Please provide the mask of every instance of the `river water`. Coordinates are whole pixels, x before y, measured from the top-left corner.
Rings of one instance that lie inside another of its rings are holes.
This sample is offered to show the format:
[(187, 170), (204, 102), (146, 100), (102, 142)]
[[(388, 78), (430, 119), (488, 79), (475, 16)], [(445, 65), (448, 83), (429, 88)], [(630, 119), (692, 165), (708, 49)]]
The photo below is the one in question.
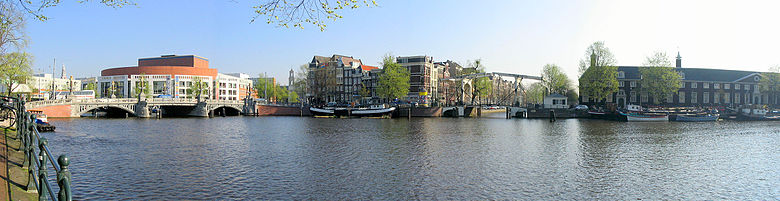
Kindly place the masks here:
[(699, 200), (706, 199), (769, 200), (780, 199), (780, 122), (640, 123), (577, 119), (561, 120), (553, 123), (543, 120), (487, 118), (342, 119), (322, 119), (303, 117), (222, 117), (218, 118), (116, 119), (51, 119), (58, 132), (45, 134), (54, 154), (67, 153), (70, 157), (75, 199), (80, 200), (221, 200), (244, 199), (256, 200), (301, 199), (333, 200), (358, 199), (407, 200), (414, 199), (480, 199), (588, 200), (599, 199), (617, 200), (640, 199)]

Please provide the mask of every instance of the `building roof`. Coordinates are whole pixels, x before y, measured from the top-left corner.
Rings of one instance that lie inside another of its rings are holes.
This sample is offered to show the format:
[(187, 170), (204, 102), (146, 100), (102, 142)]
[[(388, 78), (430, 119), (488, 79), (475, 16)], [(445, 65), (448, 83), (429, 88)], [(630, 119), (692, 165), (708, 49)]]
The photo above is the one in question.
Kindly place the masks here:
[(378, 67), (374, 66), (365, 65), (361, 65), (361, 69), (365, 71), (371, 71), (369, 70), (379, 69)]
[[(761, 72), (752, 71), (730, 70), (718, 69), (692, 68), (673, 68), (685, 74), (683, 80), (702, 81), (727, 82), (734, 82), (739, 80), (752, 74), (759, 73)], [(619, 66), (617, 71), (623, 71), (625, 76), (620, 79), (641, 79), (639, 69), (643, 67), (639, 66)]]
[(312, 62), (316, 61), (322, 64), (325, 63), (326, 63), (331, 59), (328, 57), (318, 56), (314, 56), (313, 60), (312, 61)]
[(567, 98), (566, 96), (556, 93), (551, 94), (544, 97), (546, 98)]

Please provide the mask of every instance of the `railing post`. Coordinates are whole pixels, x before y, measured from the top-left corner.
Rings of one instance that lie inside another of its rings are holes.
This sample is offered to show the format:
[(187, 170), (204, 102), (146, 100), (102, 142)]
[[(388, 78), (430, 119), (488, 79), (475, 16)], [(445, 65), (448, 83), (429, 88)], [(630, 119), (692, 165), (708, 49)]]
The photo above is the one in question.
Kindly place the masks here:
[(46, 138), (41, 138), (39, 141), (39, 148), (40, 152), (39, 157), (40, 166), (38, 168), (38, 176), (39, 182), (38, 180), (39, 194), (39, 200), (49, 200), (49, 194), (48, 190), (45, 186), (47, 185), (47, 177), (46, 162), (48, 158), (48, 157), (45, 150), (48, 142)]
[(22, 145), (19, 149), (24, 152), (24, 159), (22, 164), (22, 168), (29, 169), (30, 165), (30, 160), (32, 160), (29, 156), (29, 148), (30, 144), (29, 139), (29, 129), (27, 124), (29, 123), (28, 118), (27, 120), (28, 116), (25, 112), (21, 112), (22, 114), (18, 120), (17, 118), (17, 123), (20, 125), (19, 130), (20, 135), (18, 137), (20, 140)]
[(33, 179), (35, 175), (34, 172), (34, 165), (33, 161), (35, 157), (34, 152), (34, 148), (32, 143), (34, 142), (33, 134), (34, 134), (32, 130), (34, 125), (30, 121), (34, 116), (33, 114), (25, 113), (25, 119), (28, 125), (25, 129), (27, 134), (27, 141), (28, 139), (27, 147), (25, 151), (25, 156), (28, 160), (24, 161), (29, 165), (27, 170), (28, 172), (28, 181), (26, 185), (26, 190), (29, 192), (37, 192), (38, 189), (35, 189), (35, 180)]
[(58, 156), (58, 163), (60, 167), (60, 171), (57, 174), (57, 182), (60, 190), (58, 194), (59, 201), (70, 201), (72, 200), (70, 184), (71, 184), (71, 174), (68, 169), (69, 163), (69, 159), (65, 154)]

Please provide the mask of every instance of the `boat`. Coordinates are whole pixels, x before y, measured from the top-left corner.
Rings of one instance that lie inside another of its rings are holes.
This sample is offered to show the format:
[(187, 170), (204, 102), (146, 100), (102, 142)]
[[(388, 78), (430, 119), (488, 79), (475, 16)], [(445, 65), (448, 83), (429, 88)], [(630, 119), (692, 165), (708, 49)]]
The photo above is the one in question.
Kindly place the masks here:
[(52, 125), (48, 122), (47, 116), (42, 112), (44, 111), (34, 110), (30, 110), (31, 113), (36, 115), (36, 118), (34, 122), (36, 123), (36, 127), (39, 132), (51, 132), (55, 131), (56, 127)]
[(619, 114), (625, 117), (625, 120), (631, 122), (652, 122), (669, 121), (668, 115), (652, 114), (632, 113), (625, 113), (621, 111)]
[(313, 117), (331, 117), (335, 116), (335, 113), (333, 108), (322, 108), (310, 107), (310, 112), (311, 112)]
[(386, 107), (383, 105), (373, 105), (368, 108), (324, 108), (310, 107), (310, 111), (314, 117), (347, 117), (345, 118), (356, 117), (358, 118), (363, 117), (389, 117), (396, 108), (397, 107)]
[(770, 112), (766, 109), (743, 109), (742, 111), (738, 113), (734, 119), (736, 120), (751, 121), (780, 121), (780, 114)]
[(675, 121), (684, 122), (698, 122), (717, 121), (719, 118), (719, 114), (705, 114), (703, 115), (678, 115), (675, 120)]

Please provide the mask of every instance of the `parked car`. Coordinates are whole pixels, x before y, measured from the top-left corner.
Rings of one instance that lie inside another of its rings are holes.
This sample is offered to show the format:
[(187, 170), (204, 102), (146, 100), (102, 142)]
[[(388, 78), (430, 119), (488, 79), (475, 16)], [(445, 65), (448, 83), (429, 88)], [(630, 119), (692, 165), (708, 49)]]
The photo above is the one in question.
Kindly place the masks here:
[(578, 105), (574, 107), (576, 108), (574, 109), (579, 110), (588, 110), (588, 106), (586, 105)]

